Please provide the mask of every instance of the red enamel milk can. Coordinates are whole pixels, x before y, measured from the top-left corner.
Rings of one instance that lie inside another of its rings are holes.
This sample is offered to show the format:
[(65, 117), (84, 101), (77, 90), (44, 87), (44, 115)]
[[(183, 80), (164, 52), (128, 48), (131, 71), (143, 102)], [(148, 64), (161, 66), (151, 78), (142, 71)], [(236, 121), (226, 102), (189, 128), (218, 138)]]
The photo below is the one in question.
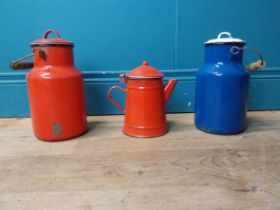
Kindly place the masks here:
[[(168, 127), (166, 121), (165, 110), (165, 106), (177, 82), (176, 80), (169, 80), (165, 86), (162, 81), (164, 75), (148, 64), (145, 60), (142, 65), (133, 70), (129, 73), (120, 75), (120, 81), (128, 85), (126, 90), (118, 86), (111, 87), (108, 92), (108, 97), (111, 102), (125, 114), (123, 133), (130, 136), (137, 137), (154, 137), (163, 135), (168, 132)], [(126, 92), (126, 109), (122, 108), (116, 101), (112, 99), (111, 93), (113, 89), (117, 89)]]
[[(60, 35), (54, 30), (49, 30), (44, 34), (42, 39), (35, 40), (30, 44), (33, 50), (32, 54), (16, 61), (10, 63), (10, 67), (16, 70), (31, 68), (33, 69), (26, 75), (30, 108), (34, 134), (38, 139), (50, 141), (59, 140), (66, 140), (80, 135), (86, 131), (87, 127), (83, 80), (80, 71), (75, 68), (73, 58), (73, 43), (69, 41), (61, 39)], [(27, 58), (33, 56), (34, 63), (22, 61)], [(47, 38), (50, 33), (54, 33), (57, 38)]]

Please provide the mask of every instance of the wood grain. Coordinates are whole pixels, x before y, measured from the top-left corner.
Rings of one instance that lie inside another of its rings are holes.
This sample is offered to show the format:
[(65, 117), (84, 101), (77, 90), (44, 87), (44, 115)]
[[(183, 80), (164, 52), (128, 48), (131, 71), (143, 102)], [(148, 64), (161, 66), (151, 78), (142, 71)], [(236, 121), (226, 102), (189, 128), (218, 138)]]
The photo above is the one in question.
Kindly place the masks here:
[(250, 112), (248, 118), (248, 127), (244, 133), (237, 135), (221, 136), (204, 133), (196, 129), (193, 124), (193, 114), (168, 114), (170, 132), (166, 135), (158, 138), (142, 139), (127, 137), (121, 133), (123, 116), (109, 116), (89, 117), (89, 131), (84, 135), (71, 141), (57, 142), (50, 143), (37, 140), (32, 133), (30, 119), (0, 119), (0, 209), (7, 209), (36, 210), (40, 209), (53, 210), (76, 209), (80, 210), (111, 209), (124, 210), (153, 209), (197, 209), (202, 210), (239, 209), (280, 209), (280, 111), (272, 112)]

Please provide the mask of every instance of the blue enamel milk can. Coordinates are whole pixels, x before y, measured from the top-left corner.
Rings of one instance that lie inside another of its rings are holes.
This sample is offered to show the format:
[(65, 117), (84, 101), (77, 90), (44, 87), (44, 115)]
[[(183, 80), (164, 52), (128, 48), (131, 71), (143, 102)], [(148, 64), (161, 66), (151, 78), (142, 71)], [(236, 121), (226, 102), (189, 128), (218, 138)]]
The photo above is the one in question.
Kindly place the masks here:
[[(264, 67), (265, 64), (260, 53), (252, 49), (244, 47), (246, 42), (237, 38), (233, 38), (231, 34), (227, 32), (223, 32), (218, 35), (218, 38), (205, 42), (205, 65), (197, 71), (196, 79), (195, 120), (195, 124), (198, 129), (211, 133), (222, 134), (233, 134), (241, 132), (245, 129), (246, 123), (247, 103), (249, 79), (249, 72)], [(249, 50), (254, 52), (260, 56), (260, 60), (245, 67), (242, 63), (244, 50)]]

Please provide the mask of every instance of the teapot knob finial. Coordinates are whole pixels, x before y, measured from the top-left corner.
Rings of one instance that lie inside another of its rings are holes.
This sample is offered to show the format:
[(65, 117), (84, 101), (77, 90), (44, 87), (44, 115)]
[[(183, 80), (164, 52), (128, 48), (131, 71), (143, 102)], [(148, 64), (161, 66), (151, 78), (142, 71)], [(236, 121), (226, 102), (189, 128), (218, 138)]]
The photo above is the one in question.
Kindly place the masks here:
[(149, 64), (149, 62), (148, 61), (144, 61), (143, 60), (142, 65), (148, 66)]

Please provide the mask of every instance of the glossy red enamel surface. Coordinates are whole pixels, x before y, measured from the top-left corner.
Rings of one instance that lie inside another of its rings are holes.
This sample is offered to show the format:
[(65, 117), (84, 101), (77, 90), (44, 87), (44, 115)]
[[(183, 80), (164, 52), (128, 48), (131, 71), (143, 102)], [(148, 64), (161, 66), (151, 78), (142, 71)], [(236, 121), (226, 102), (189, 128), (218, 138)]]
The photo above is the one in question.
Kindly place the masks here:
[(128, 135), (132, 136), (141, 137), (150, 137), (159, 136), (163, 135), (168, 132), (165, 113), (164, 90), (163, 84), (161, 79), (156, 79), (152, 80), (128, 80), (127, 85), (126, 106), (126, 110), (124, 124), (123, 132)]
[[(177, 80), (171, 80), (164, 86), (161, 78), (135, 79), (131, 79), (127, 76), (127, 80), (122, 80), (127, 82), (127, 88), (126, 90), (118, 86), (114, 86), (109, 89), (108, 93), (108, 97), (111, 102), (125, 114), (124, 126), (123, 131), (127, 135), (135, 137), (154, 137), (163, 135), (168, 132), (168, 128), (166, 120), (165, 109), (165, 105), (169, 98), (176, 84)], [(122, 91), (126, 92), (126, 98), (125, 109), (120, 106), (117, 102), (112, 99), (111, 93), (113, 89), (118, 89)], [(147, 75), (144, 69), (143, 75)], [(138, 75), (139, 77), (142, 75)]]
[(143, 61), (142, 65), (136, 68), (127, 74), (126, 76), (130, 78), (162, 78), (164, 75), (157, 70), (153, 67), (149, 66), (149, 63), (147, 61)]
[(45, 47), (33, 46), (34, 60), (34, 68), (27, 75), (27, 82), (30, 108), (34, 133), (37, 138), (50, 141), (55, 140), (63, 140), (75, 137), (85, 132), (87, 128), (84, 90), (83, 83), (83, 79), (81, 73), (74, 67), (72, 47), (70, 46), (53, 46)]

